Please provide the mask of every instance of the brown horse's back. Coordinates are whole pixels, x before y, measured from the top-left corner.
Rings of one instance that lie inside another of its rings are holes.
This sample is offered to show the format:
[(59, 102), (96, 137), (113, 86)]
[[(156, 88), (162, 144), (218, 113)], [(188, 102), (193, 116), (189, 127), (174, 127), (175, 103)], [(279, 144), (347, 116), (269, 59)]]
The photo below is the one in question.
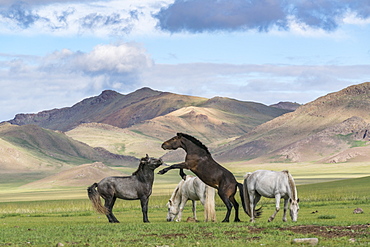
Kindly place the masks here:
[(198, 159), (196, 163), (197, 165), (192, 167), (190, 170), (193, 172), (206, 184), (217, 189), (221, 186), (227, 185), (235, 188), (237, 182), (234, 176), (230, 171), (219, 164), (211, 157), (206, 158), (208, 159)]

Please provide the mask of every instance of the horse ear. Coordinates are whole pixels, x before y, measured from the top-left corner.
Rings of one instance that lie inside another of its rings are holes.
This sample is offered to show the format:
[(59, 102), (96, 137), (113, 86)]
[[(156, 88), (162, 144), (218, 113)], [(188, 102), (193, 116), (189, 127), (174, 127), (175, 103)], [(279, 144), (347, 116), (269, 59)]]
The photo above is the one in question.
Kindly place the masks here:
[(147, 153), (146, 155), (146, 159), (149, 159), (149, 155)]
[(172, 200), (169, 200), (169, 205), (172, 206)]

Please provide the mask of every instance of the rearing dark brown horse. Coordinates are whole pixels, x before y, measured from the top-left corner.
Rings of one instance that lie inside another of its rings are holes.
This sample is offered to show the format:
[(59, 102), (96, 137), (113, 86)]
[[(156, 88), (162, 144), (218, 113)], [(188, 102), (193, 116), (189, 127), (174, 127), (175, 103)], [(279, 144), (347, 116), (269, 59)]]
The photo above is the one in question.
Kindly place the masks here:
[(199, 140), (189, 135), (178, 132), (176, 136), (166, 141), (162, 144), (162, 148), (166, 150), (174, 150), (178, 148), (183, 148), (186, 152), (185, 162), (172, 165), (159, 171), (158, 174), (163, 174), (172, 169), (189, 169), (194, 173), (206, 184), (218, 190), (218, 194), (226, 206), (227, 208), (227, 212), (223, 222), (229, 222), (229, 219), (233, 205), (235, 208), (235, 222), (239, 222), (239, 205), (234, 197), (238, 187), (239, 189), (243, 207), (246, 213), (244, 202), (243, 189), (243, 185), (237, 182), (233, 174), (228, 170), (216, 162), (212, 157), (207, 147), (202, 144)]

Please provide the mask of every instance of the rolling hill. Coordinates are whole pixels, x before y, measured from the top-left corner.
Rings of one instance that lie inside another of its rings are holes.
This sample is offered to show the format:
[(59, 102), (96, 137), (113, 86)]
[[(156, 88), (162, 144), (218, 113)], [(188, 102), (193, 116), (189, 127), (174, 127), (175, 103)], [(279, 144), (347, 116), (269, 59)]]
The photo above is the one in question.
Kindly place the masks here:
[(351, 86), (338, 92), (328, 94), (302, 106), (293, 112), (285, 114), (258, 126), (254, 129), (246, 134), (214, 150), (219, 160), (252, 160), (252, 162), (291, 162), (314, 161), (325, 161), (330, 162), (330, 158), (343, 152), (351, 153), (349, 149), (353, 149), (355, 154), (355, 146), (363, 146), (370, 151), (369, 147), (370, 97), (370, 82)]
[(217, 97), (212, 99), (190, 96), (181, 95), (165, 92), (156, 91), (149, 88), (142, 88), (132, 93), (125, 95), (120, 94), (114, 91), (108, 90), (103, 91), (100, 95), (86, 99), (70, 107), (59, 109), (48, 110), (35, 114), (17, 114), (14, 119), (7, 121), (12, 124), (19, 125), (35, 124), (43, 128), (62, 131), (67, 131), (72, 129), (83, 123), (103, 123), (122, 128), (126, 128), (135, 125), (144, 121), (153, 119), (159, 116), (163, 116), (167, 114), (185, 107), (192, 106), (196, 106), (208, 108), (212, 108), (231, 113), (236, 113), (240, 115), (250, 116), (254, 126), (290, 111), (288, 110), (266, 106), (262, 104), (251, 102), (245, 102), (224, 98)]
[(102, 179), (109, 176), (124, 176), (125, 174), (112, 169), (100, 162), (96, 162), (91, 164), (85, 164), (74, 167), (46, 177), (44, 178), (21, 186), (21, 188), (33, 189), (48, 188), (68, 187), (84, 186), (88, 186), (94, 183), (94, 182), (98, 182)]
[(202, 141), (210, 150), (217, 161), (228, 163), (232, 162), (255, 163), (292, 163), (307, 162), (326, 163), (368, 161), (370, 156), (370, 82), (349, 87), (337, 92), (331, 93), (299, 107), (294, 111), (285, 108), (295, 109), (298, 105), (285, 102), (272, 106), (268, 106), (253, 102), (245, 102), (223, 97), (216, 97), (209, 99), (156, 91), (148, 88), (143, 88), (126, 95), (108, 90), (104, 91), (98, 96), (85, 99), (71, 107), (46, 111), (35, 114), (19, 114), (13, 119), (0, 125), (0, 168), (6, 173), (15, 173), (20, 171), (45, 172), (44, 177), (84, 164), (99, 162), (109, 166), (119, 165), (137, 167), (137, 158), (143, 157), (147, 153), (154, 158), (164, 156), (165, 162), (174, 162), (183, 161), (184, 151), (167, 152), (159, 148), (162, 142), (180, 132), (188, 133)]
[(81, 142), (75, 140), (69, 137), (62, 132), (45, 129), (35, 125), (28, 125), (18, 126), (3, 122), (0, 126), (0, 152), (2, 155), (0, 159), (0, 166), (2, 172), (19, 171), (19, 170), (28, 171), (61, 170), (73, 166), (96, 161), (100, 161), (110, 165), (127, 165), (125, 166), (137, 165), (137, 159), (133, 157), (119, 155), (111, 153), (101, 148), (93, 148)]
[[(112, 152), (127, 155), (131, 155), (139, 157), (147, 153), (157, 157), (162, 156), (165, 152), (160, 148), (160, 144), (165, 140), (180, 132), (191, 134), (201, 139), (205, 144), (210, 145), (243, 135), (257, 126), (289, 111), (270, 107), (259, 103), (238, 101), (233, 99), (218, 97), (198, 102), (198, 97), (193, 105), (185, 106), (167, 114), (158, 116), (138, 123), (126, 128), (119, 128), (109, 125), (100, 123), (82, 124), (75, 128), (65, 133), (69, 136), (93, 147), (103, 147)], [(174, 94), (164, 93), (161, 97), (160, 101), (166, 105), (184, 96)], [(151, 106), (141, 108), (151, 111)], [(153, 97), (155, 101), (160, 100), (156, 97)]]

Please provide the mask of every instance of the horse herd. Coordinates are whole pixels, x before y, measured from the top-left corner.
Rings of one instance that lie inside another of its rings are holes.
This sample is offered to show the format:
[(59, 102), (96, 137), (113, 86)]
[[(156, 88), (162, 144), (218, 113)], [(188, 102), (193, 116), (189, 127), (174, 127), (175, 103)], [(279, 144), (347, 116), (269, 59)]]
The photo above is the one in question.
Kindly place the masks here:
[[(177, 135), (162, 144), (162, 148), (166, 150), (184, 149), (186, 153), (185, 161), (180, 163), (169, 166), (159, 171), (158, 174), (163, 174), (173, 169), (180, 169), (180, 175), (182, 179), (174, 191), (167, 204), (168, 210), (167, 221), (173, 221), (177, 216), (177, 221), (181, 221), (182, 210), (189, 199), (193, 201), (193, 216), (196, 220), (196, 201), (200, 200), (205, 209), (205, 221), (216, 221), (214, 195), (216, 191), (228, 210), (222, 222), (229, 222), (232, 206), (235, 210), (234, 222), (239, 222), (239, 203), (234, 199), (238, 188), (243, 208), (252, 223), (262, 214), (262, 208), (255, 209), (261, 197), (275, 198), (276, 206), (274, 214), (269, 217), (269, 222), (273, 220), (280, 209), (280, 199), (284, 198), (284, 208), (283, 221), (287, 221), (286, 213), (289, 208), (292, 221), (297, 221), (299, 208), (299, 201), (294, 180), (290, 173), (286, 170), (279, 172), (273, 171), (259, 170), (245, 175), (243, 184), (239, 183), (231, 172), (216, 162), (212, 157), (207, 147), (194, 137), (183, 133), (177, 133)], [(89, 198), (97, 211), (107, 216), (109, 223), (119, 223), (113, 213), (113, 207), (117, 198), (128, 200), (140, 200), (144, 222), (148, 222), (148, 202), (154, 180), (154, 170), (165, 163), (160, 159), (152, 158), (147, 155), (140, 162), (138, 169), (130, 176), (104, 178), (99, 183), (95, 183), (87, 189)], [(182, 169), (191, 170), (197, 177), (186, 175)], [(102, 205), (100, 197), (106, 202)]]

